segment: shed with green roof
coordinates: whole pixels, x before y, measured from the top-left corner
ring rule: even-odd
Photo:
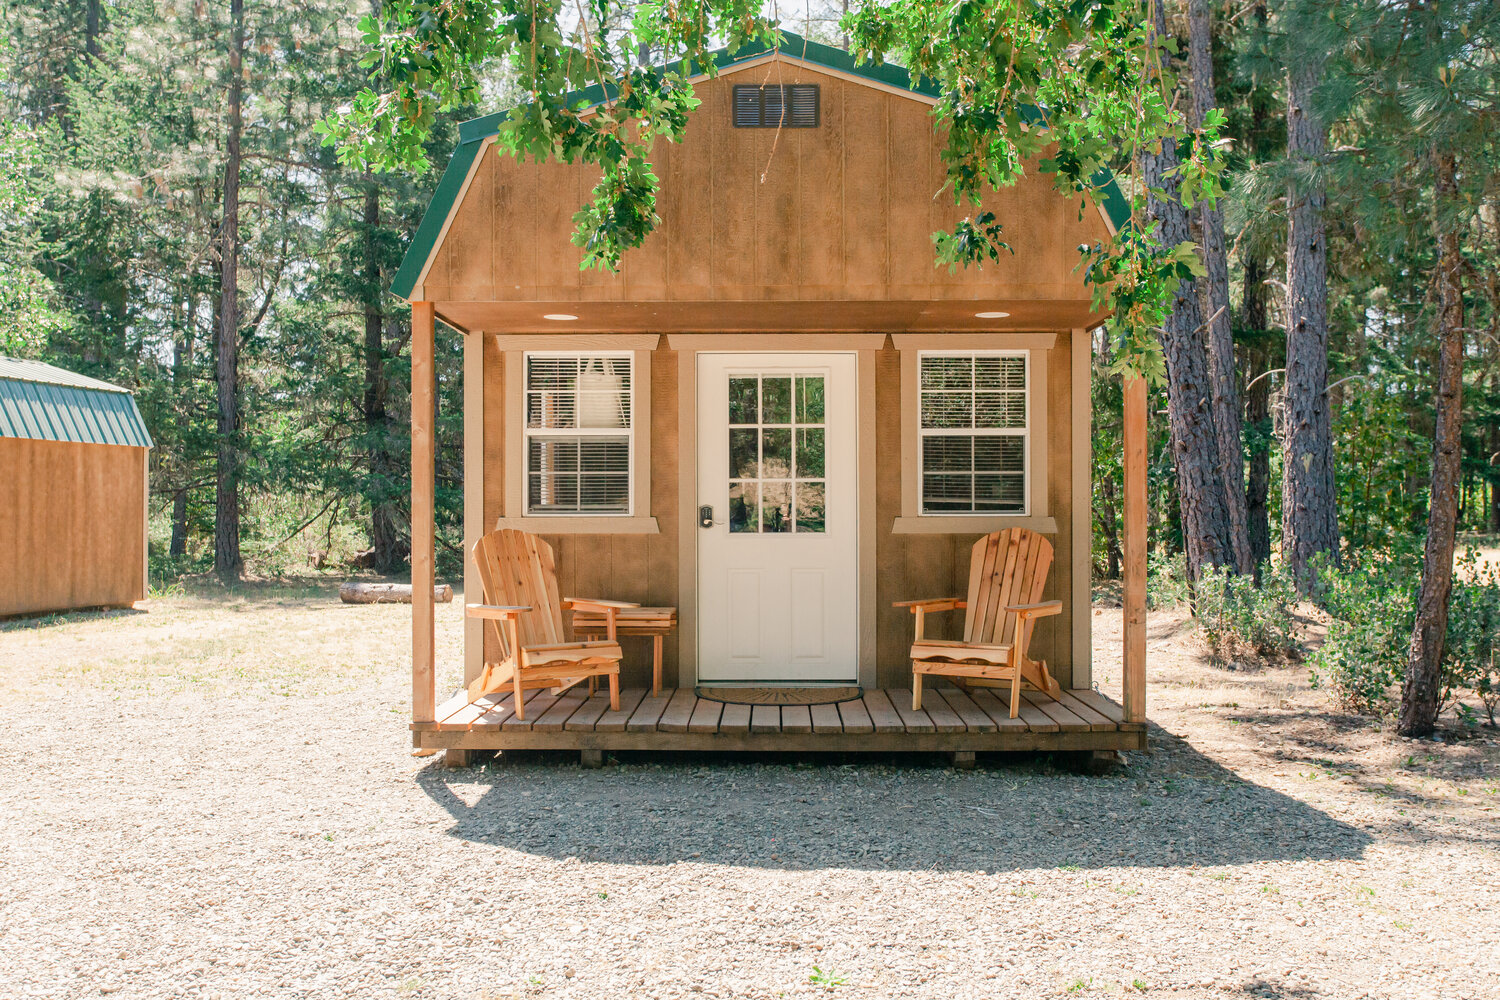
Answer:
[[[103,606],[129,606],[147,596],[147,482],[151,438],[130,390],[42,362],[0,356],[0,616],[40,613]]]

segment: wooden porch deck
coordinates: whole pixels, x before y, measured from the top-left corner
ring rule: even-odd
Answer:
[[[1018,718],[1010,718],[1005,690],[966,692],[949,687],[925,688],[922,711],[912,711],[909,689],[871,689],[860,699],[831,706],[734,706],[698,697],[692,689],[669,689],[654,697],[645,689],[622,690],[620,711],[610,711],[607,691],[591,696],[579,688],[558,696],[547,690],[527,692],[524,720],[515,718],[510,694],[489,696],[469,706],[459,695],[437,708],[437,722],[411,724],[414,747],[429,749],[501,749],[892,752],[912,751],[1128,750],[1145,748],[1146,724],[1125,722],[1121,705],[1094,690],[1066,690],[1059,700],[1025,690]]]

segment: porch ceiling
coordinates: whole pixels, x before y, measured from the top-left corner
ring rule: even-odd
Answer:
[[[1057,300],[1000,300],[821,301],[747,300],[622,302],[614,301],[499,302],[495,301],[437,302],[436,312],[445,322],[465,332],[518,333],[814,332],[961,332],[1063,330],[1096,326],[1106,315],[1094,310],[1089,299]],[[577,320],[557,321],[543,318],[550,313],[576,316]],[[1004,318],[978,318],[980,312],[1005,312]]]

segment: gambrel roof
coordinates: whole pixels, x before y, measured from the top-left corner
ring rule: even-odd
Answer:
[[[489,139],[493,138],[509,112],[504,110],[462,123],[459,128],[459,142],[442,176],[410,246],[392,282],[392,293],[404,299],[411,298],[438,250]],[[928,104],[936,103],[939,93],[929,80],[914,80],[905,68],[891,64],[858,64],[849,53],[782,31],[783,42],[778,49],[759,45],[746,47],[732,54],[723,49],[713,58],[721,76],[776,60],[828,72],[891,93],[897,93]],[[1098,208],[1115,230],[1129,222],[1129,206],[1112,176],[1100,176],[1105,196]],[[571,103],[599,104],[610,98],[609,91],[596,85],[569,97]]]

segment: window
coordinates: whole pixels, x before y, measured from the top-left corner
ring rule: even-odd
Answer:
[[[633,354],[529,353],[525,354],[525,396],[526,510],[528,515],[607,514],[629,515],[632,509],[633,413]]]
[[[922,352],[918,359],[920,479],[921,514],[928,515],[965,514],[1023,514],[1027,513],[1029,429],[1028,396],[1029,352]]]
[[[733,124],[739,128],[817,128],[820,123],[820,101],[819,86],[811,84],[756,86],[738,85],[733,88]]]

